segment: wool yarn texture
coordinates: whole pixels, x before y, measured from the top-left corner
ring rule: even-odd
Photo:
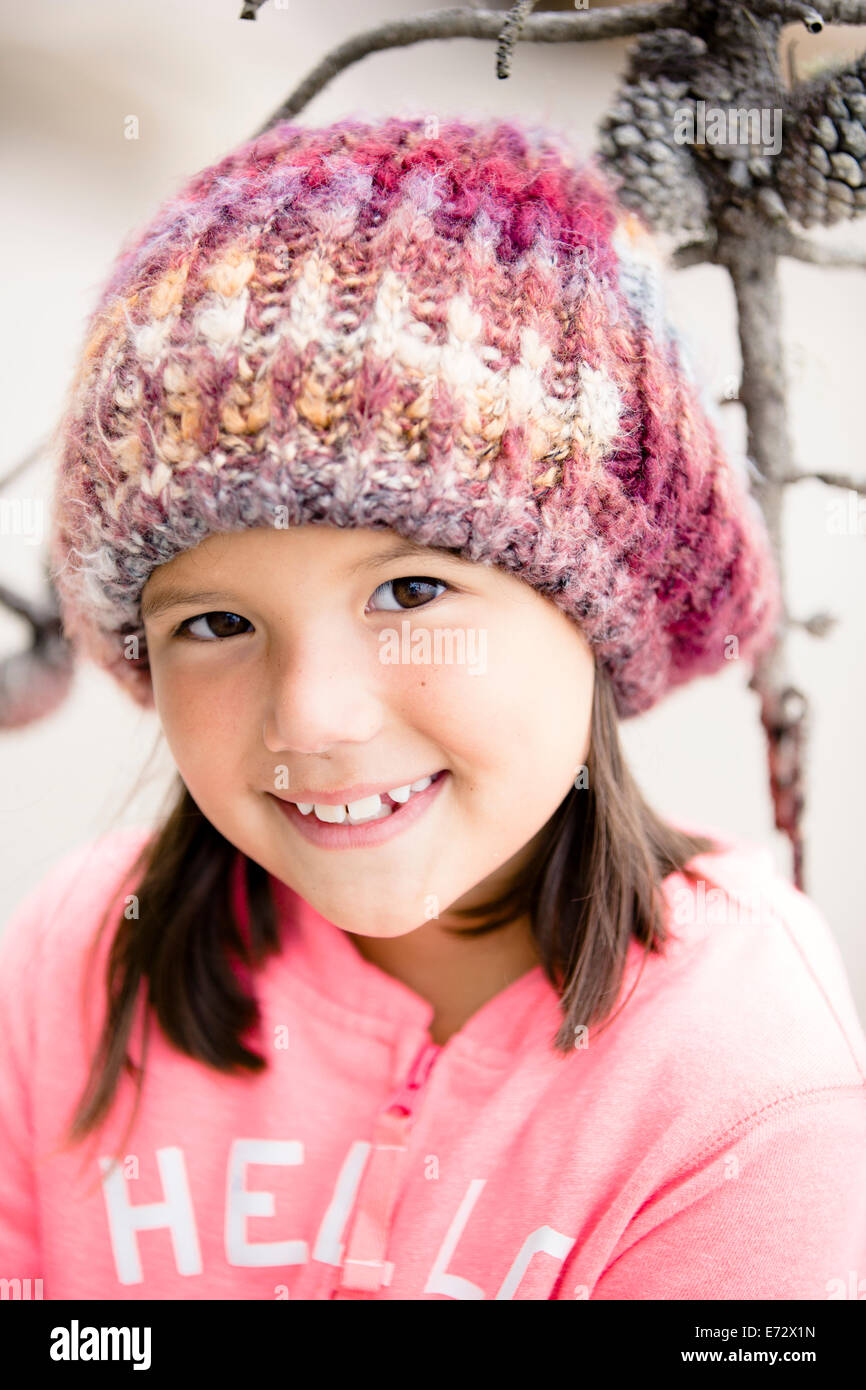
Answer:
[[[671,689],[765,650],[777,635],[782,609],[779,581],[762,513],[750,490],[746,462],[726,452],[706,389],[695,379],[683,339],[665,314],[662,257],[638,216],[623,209],[594,159],[580,160],[562,129],[514,120],[390,118],[347,118],[317,129],[283,121],[195,175],[121,249],[88,324],[58,432],[49,558],[66,634],[79,652],[105,667],[146,708],[154,703],[139,596],[152,570],[216,533],[260,526],[387,527],[423,545],[455,548],[469,561],[499,566],[526,581],[577,623],[610,678],[621,719],[646,711]]]

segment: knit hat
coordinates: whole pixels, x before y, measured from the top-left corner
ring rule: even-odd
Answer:
[[[77,648],[115,675],[145,708],[154,704],[139,599],[150,572],[215,533],[257,526],[324,524],[391,529],[422,544],[456,548],[468,560],[499,566],[526,581],[576,621],[611,680],[620,718],[644,712],[674,686],[724,667],[736,636],[739,657],[753,657],[773,641],[782,610],[779,584],[760,508],[749,492],[745,463],[724,454],[710,404],[693,377],[682,341],[664,315],[658,255],[644,226],[621,207],[594,160],[579,162],[562,132],[518,121],[390,119],[346,119],[319,129],[283,121],[194,176],[122,248],[93,315],[61,425],[49,556],[66,632]]]

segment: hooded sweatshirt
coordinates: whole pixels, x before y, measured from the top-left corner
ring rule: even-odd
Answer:
[[[103,971],[113,927],[106,929],[82,1000],[86,950],[110,897],[135,892],[127,869],[150,831],[141,827],[112,832],[66,855],[19,907],[0,938],[0,1248],[0,1296],[59,1299],[862,1299],[866,1294],[866,1043],[832,931],[813,903],[776,873],[768,849],[721,836],[723,849],[694,858],[699,884],[672,873],[662,885],[670,941],[659,956],[632,939],[613,1018],[576,1034],[567,1056],[552,1047],[563,1014],[540,964],[505,986],[440,1047],[431,1041],[432,1004],[361,956],[348,936],[273,876],[282,948],[254,974],[267,1069],[258,1075],[221,1073],[179,1052],[152,1022],[137,1123],[121,1148],[135,1085],[124,1072],[112,1109],[96,1135],[67,1150],[59,1142],[81,1093],[105,1008]]]

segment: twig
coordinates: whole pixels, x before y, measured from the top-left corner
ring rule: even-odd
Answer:
[[[821,638],[826,637],[838,624],[837,616],[824,612],[820,612],[807,619],[788,619],[788,626],[794,628],[800,628],[806,631],[811,635]]]
[[[0,491],[12,481],[21,474],[44,454],[50,442],[50,437],[46,436],[16,463],[9,472],[0,479]]]
[[[819,4],[813,7],[798,0],[751,0],[748,7],[753,14],[765,18],[778,18],[784,23],[802,22],[810,33],[820,33],[826,24],[866,24],[866,0],[819,0]]]
[[[773,228],[767,227],[764,239],[776,254],[805,262],[839,268],[866,268],[866,249],[850,246],[834,248],[816,243],[794,233],[788,228]],[[707,239],[685,243],[670,254],[672,264],[680,269],[704,263],[718,263],[715,239]]]
[[[825,23],[859,25],[866,24],[866,0],[825,0],[820,5],[820,16]],[[779,7],[785,20],[789,18],[786,12],[795,7],[783,5]],[[799,7],[804,10],[812,8],[804,5]]]
[[[37,634],[43,634],[57,627],[59,619],[58,613],[53,604],[37,604],[11,590],[4,584],[0,582],[0,604],[25,619]]]
[[[783,475],[778,481],[786,485],[795,484],[805,480],[817,480],[829,486],[844,490],[852,490],[862,496],[866,496],[866,480],[857,480],[846,475],[833,473],[805,471]]]
[[[796,0],[752,0],[752,10],[762,15],[776,15],[786,23],[801,21],[811,33],[821,32],[825,23],[851,24],[855,25],[866,24],[866,3],[862,0],[829,0],[821,5],[820,10]],[[267,0],[244,0],[239,17],[244,20],[255,20],[259,11]],[[501,28],[502,17],[497,15]]]
[[[824,17],[811,6],[794,2],[782,8],[793,14],[802,21],[808,32],[815,34],[822,32],[824,25]]]
[[[671,256],[671,262],[678,268],[687,268],[698,264],[709,263],[715,263],[716,243],[714,238],[686,243],[675,250]]]
[[[376,28],[356,34],[333,48],[255,132],[257,137],[279,122],[292,119],[338,74],[371,53],[436,39],[467,38],[498,40],[503,30],[503,14],[496,11],[453,8],[423,12],[409,18],[391,20]],[[596,11],[587,10],[568,14],[530,15],[520,34],[520,41],[549,43],[598,40],[635,35],[660,28],[676,27],[686,20],[689,5],[676,0],[661,4],[646,0],[637,4]]]
[[[513,48],[538,0],[517,0],[509,12],[499,37],[496,59],[496,73],[499,80],[509,77]]]
[[[866,249],[851,246],[836,248],[819,244],[789,232],[779,247],[780,254],[798,260],[831,267],[852,268],[866,268]]]

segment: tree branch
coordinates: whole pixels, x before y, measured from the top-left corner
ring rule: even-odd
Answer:
[[[866,0],[824,0],[824,4],[819,0],[817,8],[818,15],[826,23],[834,24],[866,25]],[[792,9],[810,10],[811,6],[800,6],[783,4],[779,8],[786,22],[792,22],[796,18],[803,18],[806,28],[810,27],[803,15],[795,16],[788,13]],[[814,28],[811,32],[817,32]]]
[[[813,33],[820,32],[826,22],[857,25],[866,23],[866,0],[825,0],[818,9],[799,0],[752,0],[752,10],[763,15],[777,15],[785,24],[800,21]],[[258,12],[267,0],[244,0],[239,18],[245,20],[256,20]]]
[[[852,268],[866,268],[866,249],[852,246],[835,248],[818,244],[790,232],[779,246],[779,254],[798,260],[831,267]]]
[[[10,589],[4,584],[0,582],[0,604],[27,621],[39,637],[57,628],[59,620],[57,610],[52,603],[40,604],[23,597]]]
[[[452,8],[424,12],[406,19],[395,19],[351,37],[333,48],[256,131],[254,136],[260,136],[278,122],[293,119],[338,74],[372,53],[434,39],[473,38],[497,41],[503,33],[504,15],[499,11]],[[549,43],[598,40],[628,36],[682,24],[687,18],[689,4],[676,0],[661,4],[655,0],[645,0],[641,3],[600,11],[587,10],[569,14],[529,15],[519,36],[520,41]]]
[[[675,250],[671,256],[671,262],[678,268],[687,268],[694,265],[706,263],[716,263],[716,243],[714,239],[707,239],[686,243]]]
[[[805,619],[788,618],[788,627],[793,628],[799,628],[807,631],[810,635],[823,638],[829,634],[838,624],[838,617],[823,611]]]
[[[804,480],[818,480],[829,486],[845,490],[852,490],[861,495],[866,497],[866,480],[859,481],[847,475],[833,473],[804,471],[804,472],[783,475],[778,481],[785,485],[795,484]]]
[[[50,437],[46,436],[17,462],[8,473],[0,478],[0,491],[41,457],[49,445]]]
[[[509,76],[514,45],[519,38],[528,18],[538,0],[517,0],[510,10],[501,32],[497,51],[496,72],[498,78],[504,79]]]
[[[767,227],[765,237],[766,244],[774,250],[775,254],[810,263],[839,268],[866,268],[866,249],[854,246],[836,247],[824,246],[794,233],[788,229],[772,229]],[[680,269],[703,263],[718,263],[715,239],[710,238],[686,243],[671,253],[671,263]]]

